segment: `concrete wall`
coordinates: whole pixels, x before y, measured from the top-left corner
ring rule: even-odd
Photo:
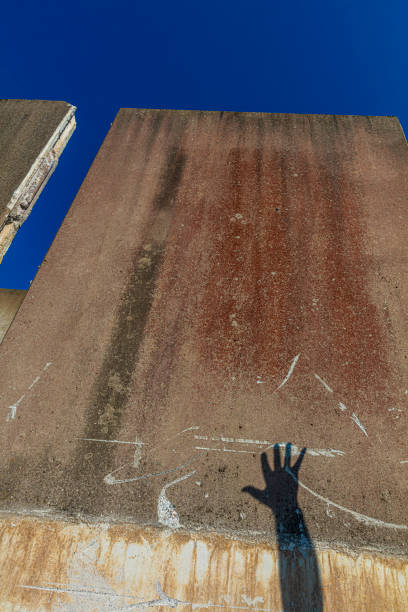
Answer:
[[[75,127],[75,107],[64,102],[58,102],[38,100],[0,100],[0,263],[10,245],[18,229],[27,218],[34,204],[55,168],[59,158]]]
[[[72,562],[85,587],[90,574],[104,591],[117,583],[146,605],[215,607],[265,609],[327,609],[365,610],[376,604],[376,610],[404,610],[407,606],[407,419],[407,243],[408,149],[397,119],[390,117],[344,117],[121,109],[3,343],[0,355],[1,420],[0,437],[0,506],[6,521],[4,543],[16,515],[29,517],[15,532],[16,579],[7,595],[25,609],[50,609],[57,589],[64,589],[65,609],[79,609],[67,584]],[[192,567],[197,538],[222,537],[226,549]],[[90,570],[77,556],[92,536],[97,542]],[[150,572],[161,584],[136,582],[137,568],[146,568],[148,550]],[[114,539],[106,539],[106,530],[124,525],[129,529],[129,547],[116,530]],[[50,564],[36,573],[37,559],[46,557]],[[34,569],[23,578],[27,554]],[[43,534],[44,523],[50,530],[49,549]],[[55,543],[53,537],[61,531],[70,535]],[[57,523],[37,522],[35,517],[48,517]],[[149,543],[132,547],[139,537]]]
[[[0,289],[0,344],[19,309],[24,298],[27,292],[23,290],[16,290]]]

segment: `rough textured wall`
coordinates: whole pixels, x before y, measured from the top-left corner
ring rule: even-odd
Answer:
[[[0,289],[0,343],[1,343],[21,304],[27,292],[24,290],[16,290]]]
[[[121,109],[2,346],[0,358],[2,510],[57,513],[79,517],[227,533],[237,537],[262,537],[286,546],[288,533],[317,551],[338,546],[357,552],[372,548],[381,554],[406,555],[408,529],[407,500],[407,304],[407,146],[398,121],[391,117],[352,117],[164,111]]]
[[[18,229],[26,219],[32,207],[56,166],[60,155],[75,128],[75,107],[67,103],[39,100],[0,100],[0,262]]]

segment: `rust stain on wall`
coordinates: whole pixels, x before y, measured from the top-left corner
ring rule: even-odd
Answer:
[[[166,494],[185,528],[274,535],[270,511],[248,500],[241,488],[263,486],[259,453],[271,451],[275,443],[308,449],[300,477],[299,500],[313,540],[401,553],[406,549],[407,525],[406,488],[407,320],[406,246],[407,148],[396,119],[384,118],[218,113],[121,109],[5,340],[0,357],[0,385],[2,390],[1,473],[3,509],[45,508],[75,516],[79,513],[158,525],[158,502]],[[31,387],[49,361],[53,366]]]
[[[161,608],[182,610],[201,609],[277,611],[282,609],[281,590],[278,572],[279,561],[277,549],[264,540],[241,540],[214,534],[171,533],[167,531],[123,525],[95,525],[10,516],[0,521],[0,596],[3,611],[52,611],[101,612],[105,610],[129,610]],[[408,604],[408,568],[406,560],[395,559],[391,560],[370,552],[351,553],[344,550],[328,550],[321,548],[316,551],[320,567],[324,610],[349,610],[404,611]],[[301,610],[310,609],[306,599]],[[297,586],[288,584],[288,590]]]
[[[368,281],[372,268],[364,244],[364,209],[352,169],[362,161],[356,146],[351,121],[284,115],[270,120],[247,121],[243,116],[241,127],[229,135],[227,126],[220,137],[231,146],[223,164],[220,160],[220,199],[207,203],[213,240],[208,242],[208,258],[212,266],[200,302],[201,320],[197,322],[202,358],[207,366],[238,377],[255,377],[257,373],[277,379],[296,354],[302,353],[302,362],[307,359],[311,370],[321,371],[333,370],[335,385],[347,396],[355,396],[357,389],[375,389],[383,393],[390,380],[393,344],[385,325],[382,313],[369,294]],[[191,293],[201,293],[198,281]]]

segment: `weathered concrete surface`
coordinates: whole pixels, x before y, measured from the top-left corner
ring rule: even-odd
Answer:
[[[27,292],[24,290],[0,289],[0,343],[1,343],[21,304]]]
[[[407,547],[407,314],[407,146],[397,119],[385,117],[350,117],[121,110],[2,345],[0,358],[2,509],[31,511],[38,509],[153,525],[157,524],[275,538],[272,510],[241,489],[248,486],[264,488],[260,453],[278,443],[292,442],[295,458],[304,445],[308,448],[294,490],[313,542],[406,555]],[[286,478],[288,471],[278,469],[269,477]]]
[[[282,610],[278,552],[271,543],[263,541],[240,540],[219,535],[192,534],[181,531],[169,533],[159,529],[143,529],[128,525],[94,525],[67,523],[61,521],[28,519],[14,516],[0,522],[0,591],[1,609],[5,611],[50,611],[95,612],[160,608],[184,610],[209,609],[275,612]],[[406,610],[408,606],[407,563],[398,559],[387,559],[373,553],[363,552],[353,556],[346,552],[321,549],[316,552],[320,567],[324,609],[332,612],[373,610],[380,612]]]
[[[75,107],[64,102],[37,100],[0,100],[0,263],[19,228],[29,215],[34,204],[55,168],[60,156],[75,128]]]

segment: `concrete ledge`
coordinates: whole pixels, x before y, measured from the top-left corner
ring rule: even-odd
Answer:
[[[0,101],[0,125],[12,123],[1,135],[0,146],[0,160],[2,173],[6,175],[0,186],[0,263],[18,230],[30,214],[33,206],[56,167],[60,156],[72,134],[76,125],[74,116],[76,108],[66,103],[56,102],[13,100]]]
[[[3,611],[29,611],[72,610],[85,612],[107,610],[134,610],[148,608],[206,609],[276,611],[282,609],[282,598],[291,598],[297,610],[312,610],[306,584],[299,584],[299,566],[294,580],[293,565],[305,566],[305,555],[291,552],[281,553],[267,541],[244,541],[221,535],[138,527],[130,525],[94,525],[8,515],[0,520],[0,597]],[[408,609],[408,560],[386,558],[370,552],[353,553],[319,547],[314,551],[320,570],[322,609],[333,611],[402,611]],[[283,561],[287,567],[285,594],[281,590],[279,573]],[[310,583],[317,578],[310,574]]]

